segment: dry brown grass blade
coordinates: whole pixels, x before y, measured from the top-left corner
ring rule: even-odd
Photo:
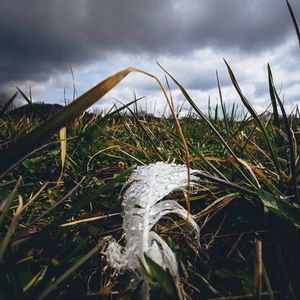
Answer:
[[[85,93],[79,97],[69,105],[64,107],[44,123],[24,136],[9,145],[7,149],[1,151],[0,155],[2,159],[0,162],[0,178],[2,177],[16,165],[20,162],[30,153],[40,146],[49,138],[60,129],[68,124],[81,114],[84,111],[94,104],[95,102],[101,98],[115,86],[131,72],[135,69],[131,68],[126,68],[107,78]]]
[[[239,158],[238,157],[238,162],[244,166],[248,171],[252,177],[255,182],[257,187],[260,188],[260,186],[259,182],[256,177],[255,172],[253,170],[253,166],[246,161]]]
[[[61,147],[61,155],[62,171],[63,169],[65,164],[66,152],[67,143],[66,134],[66,127],[62,127],[64,128],[61,128],[59,132]]]
[[[166,90],[160,79],[154,75],[150,73],[146,72],[142,70],[133,68],[133,71],[135,71],[143,74],[152,78],[157,82],[161,89],[164,95],[170,109],[180,136],[181,140],[182,140],[183,146],[185,153],[185,160],[187,168],[187,176],[188,180],[186,198],[187,207],[189,212],[190,212],[190,186],[191,182],[190,165],[190,158],[188,148],[188,146],[185,138],[179,121],[176,113],[174,110],[171,99],[170,99]]]
[[[58,185],[61,183],[64,171],[65,161],[66,157],[67,143],[67,132],[66,127],[64,127],[59,130],[60,145],[61,151],[61,173],[59,178],[57,182],[57,186]]]
[[[105,219],[105,220],[111,217],[118,216],[122,214],[120,213],[115,213],[111,214],[99,216],[89,218],[81,219],[79,220],[66,223],[60,225],[60,227],[65,227],[77,225],[81,223],[84,223],[97,221]]]
[[[226,195],[216,200],[195,216],[195,219],[199,219],[202,218],[223,208],[233,200],[239,196],[241,194],[237,193],[233,193]]]
[[[261,300],[262,284],[262,271],[263,267],[262,258],[262,241],[260,237],[256,232],[255,235],[254,244],[255,248],[254,267],[253,289],[253,298],[257,300]]]

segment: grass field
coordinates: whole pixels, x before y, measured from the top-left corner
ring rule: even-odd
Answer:
[[[155,231],[165,239],[176,255],[186,299],[298,299],[300,295],[299,231],[300,221],[298,182],[300,167],[298,147],[300,117],[298,107],[288,116],[274,86],[271,71],[269,67],[270,113],[258,115],[241,91],[232,71],[228,65],[229,75],[248,112],[241,117],[237,106],[226,107],[219,85],[220,99],[219,108],[210,106],[208,116],[200,110],[181,85],[173,77],[173,83],[179,87],[192,109],[188,116],[178,119],[175,113],[169,117],[157,118],[138,114],[136,107],[137,99],[130,105],[111,112],[105,116],[81,112],[87,107],[78,107],[68,117],[66,110],[47,120],[42,105],[30,104],[29,109],[21,113],[10,113],[3,111],[0,117],[1,176],[0,187],[1,202],[0,231],[0,299],[30,299],[34,298],[77,299],[89,298],[102,299],[132,299],[135,292],[127,289],[130,274],[119,274],[107,265],[105,253],[105,236],[112,236],[117,240],[122,237],[122,187],[136,166],[162,161],[189,164],[192,169],[203,170],[203,175],[199,177],[199,185],[193,191],[187,204],[201,229],[200,240],[196,239],[186,224],[178,219],[166,219],[155,225]],[[151,273],[152,299],[167,299],[170,292],[166,286],[170,279],[163,270]],[[187,201],[182,193],[172,193],[168,198],[179,201],[184,207]],[[91,98],[92,90],[79,99],[82,103]],[[107,87],[107,82],[98,89],[99,94]],[[62,113],[66,118],[61,121]]]
[[[151,287],[150,299],[300,299],[300,262],[299,258],[300,200],[299,192],[300,172],[300,112],[298,106],[288,115],[274,85],[270,66],[268,66],[268,81],[270,100],[268,111],[258,114],[244,95],[230,67],[225,61],[233,85],[241,99],[245,114],[235,104],[228,108],[217,77],[220,104],[215,107],[207,107],[208,115],[199,108],[181,84],[164,69],[168,82],[180,90],[190,108],[188,115],[180,118],[164,85],[158,78],[142,70],[127,68],[107,78],[65,107],[35,104],[18,88],[18,92],[29,103],[25,107],[9,111],[16,94],[0,110],[0,299],[141,299],[142,282],[134,290],[129,288],[133,274],[129,272],[119,272],[109,264],[108,243],[113,238],[124,246],[122,196],[126,190],[124,186],[136,167],[160,161],[187,165],[187,189],[185,193],[176,191],[164,198],[177,201],[188,210],[200,229],[200,238],[195,237],[187,221],[169,217],[159,221],[151,228],[166,242],[174,254],[178,265],[180,280],[150,258],[133,257],[144,273],[142,277]],[[85,111],[132,72],[151,77],[159,85],[172,115],[159,118],[138,113],[138,98],[121,107],[112,109],[106,116]],[[190,169],[197,170],[197,185],[190,188]],[[299,42],[300,34],[291,6],[287,3]]]

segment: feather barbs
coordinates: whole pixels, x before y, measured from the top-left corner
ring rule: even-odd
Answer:
[[[143,279],[143,274],[140,263],[141,262],[147,267],[144,256],[145,254],[150,258],[155,261],[164,269],[168,269],[174,280],[179,278],[178,267],[175,255],[167,243],[155,232],[151,231],[155,224],[163,217],[170,214],[175,214],[184,219],[194,228],[197,238],[199,237],[199,228],[194,220],[192,215],[175,200],[163,200],[163,198],[172,192],[178,190],[185,192],[188,184],[187,169],[185,165],[171,164],[162,162],[158,162],[147,166],[142,166],[137,168],[130,177],[126,185],[128,186],[124,194],[122,203],[123,209],[123,226],[125,241],[125,246],[124,248],[114,241],[109,244],[107,251],[108,261],[111,266],[122,272],[126,270],[132,271],[137,274],[137,280]],[[191,170],[191,186],[195,186],[197,178],[195,174],[200,171]]]

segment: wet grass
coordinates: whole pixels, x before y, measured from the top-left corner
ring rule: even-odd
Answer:
[[[0,290],[2,299],[19,298],[100,298],[104,299],[134,297],[127,289],[128,281],[126,275],[117,274],[108,267],[104,253],[105,245],[103,238],[109,235],[119,239],[122,235],[121,199],[120,195],[123,184],[136,166],[158,161],[186,163],[185,149],[174,116],[159,118],[140,116],[131,107],[123,107],[116,112],[104,117],[100,115],[82,113],[67,125],[66,131],[58,131],[42,142],[43,146],[13,167],[2,177],[0,187],[1,203]],[[217,108],[209,108],[212,114],[207,116],[199,109],[183,87],[171,76],[193,109],[189,115],[179,120],[189,153],[190,168],[204,170],[206,175],[200,177],[200,187],[190,195],[190,208],[201,228],[200,244],[188,231],[183,222],[173,223],[165,220],[155,228],[167,241],[176,254],[186,295],[194,299],[222,299],[235,296],[244,299],[253,297],[297,299],[300,295],[299,286],[299,215],[298,184],[299,165],[297,145],[299,121],[298,109],[293,115],[288,116],[275,89],[270,68],[269,73],[270,96],[273,112],[261,115],[256,113],[239,88],[232,71],[228,66],[233,83],[248,110],[248,115],[237,120],[238,107],[226,108],[224,103],[221,116],[213,111]],[[0,120],[2,153],[26,137],[27,132],[37,131],[44,122],[38,113],[12,114],[3,113]],[[152,288],[153,298],[165,297],[163,284]],[[173,194],[173,198],[185,203],[184,194]],[[156,274],[155,280],[162,282],[163,278]]]

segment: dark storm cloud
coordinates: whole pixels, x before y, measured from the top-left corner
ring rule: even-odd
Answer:
[[[246,54],[273,47],[284,42],[289,34],[293,33],[291,21],[284,1],[272,0],[163,0],[131,0],[26,0],[2,0],[0,6],[0,85],[13,81],[31,80],[44,81],[54,72],[68,69],[68,67],[85,63],[94,59],[100,60],[114,51],[133,54],[138,53],[149,53],[155,56],[166,54],[179,55],[183,56],[196,49],[209,46],[227,51],[231,48],[237,48]],[[292,2],[296,14],[300,15],[298,2]]]

